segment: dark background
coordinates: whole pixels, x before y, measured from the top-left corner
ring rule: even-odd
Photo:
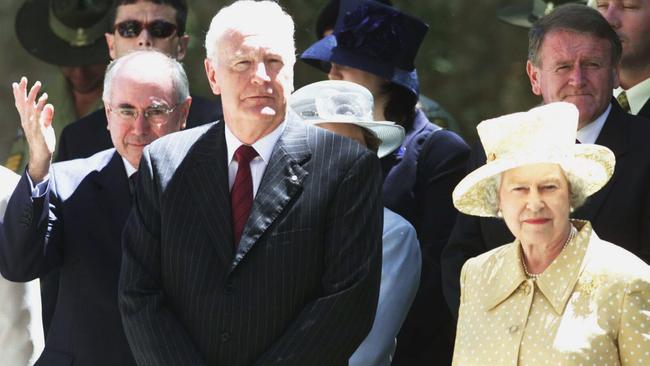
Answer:
[[[423,94],[437,101],[453,115],[459,124],[459,131],[470,143],[476,140],[475,125],[482,120],[499,115],[527,109],[538,103],[539,99],[532,94],[525,71],[525,64],[527,44],[527,30],[500,22],[495,15],[497,9],[505,5],[512,4],[513,0],[456,0],[452,1],[432,0],[413,1],[393,0],[398,8],[425,21],[430,27],[418,54],[416,62]],[[0,92],[0,162],[4,162],[19,122],[11,91],[11,82],[16,81],[24,74],[31,82],[38,79],[43,81],[47,92],[47,83],[58,71],[56,67],[44,63],[30,56],[21,46],[16,39],[14,28],[14,17],[22,2],[14,0],[0,2]],[[229,1],[189,0],[191,11],[188,27],[192,40],[188,54],[184,61],[193,93],[205,96],[211,95],[203,68],[204,49],[201,44],[212,16]],[[299,53],[316,40],[314,33],[314,22],[325,0],[279,0],[280,4],[292,15],[296,24],[296,46]],[[297,61],[295,72],[295,88],[311,82],[325,79],[326,75]]]

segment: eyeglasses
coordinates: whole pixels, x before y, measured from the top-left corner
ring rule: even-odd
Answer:
[[[120,36],[126,38],[133,38],[138,37],[142,30],[146,28],[149,34],[154,38],[161,38],[159,39],[167,38],[174,34],[177,30],[177,26],[175,24],[162,20],[157,20],[147,23],[143,23],[137,20],[127,20],[114,25],[114,31],[117,31]]]
[[[169,121],[169,116],[178,106],[177,104],[173,107],[157,106],[145,108],[143,115],[146,121],[151,125],[158,127],[165,124]],[[135,108],[123,107],[113,108],[110,104],[107,108],[109,112],[114,114],[123,121],[131,122],[137,120],[140,112]]]

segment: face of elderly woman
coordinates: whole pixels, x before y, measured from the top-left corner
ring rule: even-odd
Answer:
[[[570,206],[569,193],[569,184],[560,166],[556,164],[534,164],[508,170],[502,174],[499,192],[500,207],[504,219],[509,229],[525,245],[543,244],[550,244],[564,241],[568,231]]]

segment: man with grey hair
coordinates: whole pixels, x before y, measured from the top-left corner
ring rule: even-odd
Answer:
[[[207,50],[206,71],[213,93],[221,95],[225,121],[191,129],[157,141],[144,150],[134,208],[123,233],[123,262],[119,288],[119,303],[126,334],[139,365],[344,365],[371,329],[377,304],[381,266],[382,207],[380,166],[376,155],[354,141],[304,123],[287,109],[287,100],[293,89],[293,68],[295,61],[293,20],[273,1],[238,1],[216,13],[206,37]]]
[[[40,88],[39,81],[28,91],[26,77],[13,84],[15,101],[30,149],[29,163],[8,204],[4,222],[0,223],[0,273],[10,281],[23,282],[46,275],[55,268],[60,270],[59,294],[43,352],[38,362],[45,365],[64,364],[97,365],[136,365],[122,328],[117,302],[117,288],[121,257],[121,233],[132,202],[131,181],[135,176],[143,148],[157,138],[183,128],[191,102],[184,71],[178,62],[157,51],[138,51],[122,57],[110,64],[105,77],[104,102],[109,129],[114,148],[100,152],[88,158],[51,164],[55,143],[52,128],[53,106],[47,103],[47,93],[37,98]]]
[[[646,142],[650,132],[650,123],[643,118],[625,113],[612,97],[611,90],[618,85],[619,63],[622,47],[617,34],[597,11],[585,5],[570,4],[560,6],[534,24],[530,31],[527,69],[533,93],[541,97],[545,103],[563,101],[575,104],[579,111],[577,138],[579,143],[598,144],[607,147],[616,154],[616,170],[606,186],[588,199],[585,204],[572,210],[572,218],[589,220],[601,238],[619,245],[650,263],[650,157],[650,145]],[[450,239],[442,254],[443,284],[446,299],[452,311],[457,313],[460,299],[460,275],[462,266],[466,260],[514,239],[502,220],[459,214]],[[478,145],[469,160],[469,169],[473,170],[495,157],[486,157],[483,147]]]

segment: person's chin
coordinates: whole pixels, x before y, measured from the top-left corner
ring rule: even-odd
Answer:
[[[575,105],[579,112],[581,119],[588,117],[589,121],[598,116],[593,116],[596,108],[596,101],[593,96],[578,96],[576,97],[566,98],[565,101]]]
[[[265,105],[257,105],[246,109],[246,114],[252,118],[257,119],[261,121],[266,121],[275,119],[277,116],[277,110],[273,106]]]
[[[525,243],[536,243],[545,242],[551,238],[552,236],[550,232],[547,228],[537,227],[533,228],[529,227],[522,231],[522,236],[520,239]]]
[[[149,144],[147,143],[132,143],[128,145],[131,150],[133,150],[142,152],[142,150]]]

